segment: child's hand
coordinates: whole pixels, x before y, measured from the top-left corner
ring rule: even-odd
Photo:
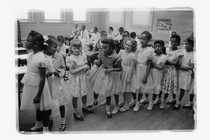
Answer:
[[[52,72],[48,72],[46,75],[47,79],[48,78],[54,74]]]
[[[184,55],[182,54],[183,55],[179,55],[180,60],[182,58],[183,58]]]
[[[83,69],[87,71],[88,69],[89,71],[89,66],[85,64],[83,67]]]
[[[105,72],[107,74],[111,72],[111,70],[110,69],[106,69]]]
[[[98,60],[94,60],[94,62],[93,63],[98,66],[99,64]]]
[[[40,100],[41,98],[37,96],[35,96],[33,100],[33,103],[40,103]]]
[[[54,72],[53,74],[58,77],[60,77],[58,72]]]
[[[86,74],[88,77],[90,75],[90,71],[87,71]]]
[[[147,83],[147,78],[145,76],[142,81],[143,84]]]

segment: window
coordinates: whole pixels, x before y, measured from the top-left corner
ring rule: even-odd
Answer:
[[[19,22],[28,22],[29,20],[29,13],[28,9],[25,9],[21,8],[23,9],[17,9],[17,13],[16,11],[17,15],[17,19],[21,21]]]
[[[151,26],[152,20],[152,15],[153,17],[152,13],[153,14],[151,9],[140,9],[142,10],[138,9],[134,9],[133,11],[133,15],[132,24],[135,26]]]
[[[59,9],[44,9],[44,22],[61,22],[62,21],[61,16],[61,10]]]
[[[109,16],[108,20],[110,24],[123,24],[124,18],[124,14],[122,9],[118,9],[120,10],[112,10],[114,11],[110,10],[109,12]]]
[[[78,22],[88,22],[89,20],[89,13],[87,9],[73,9],[73,21]]]

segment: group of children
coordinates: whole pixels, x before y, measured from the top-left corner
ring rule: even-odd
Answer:
[[[146,31],[142,32],[139,39],[140,47],[135,38],[129,37],[129,33],[123,31],[122,35],[128,34],[123,40],[123,46],[117,53],[116,48],[116,44],[113,38],[107,37],[107,33],[103,31],[103,35],[96,45],[98,49],[93,56],[96,56],[92,63],[88,63],[88,56],[82,50],[82,42],[78,39],[72,39],[70,47],[68,56],[62,50],[62,44],[56,43],[63,39],[61,36],[56,38],[50,35],[44,36],[35,31],[31,31],[28,36],[26,45],[27,49],[32,49],[33,53],[29,54],[27,61],[27,71],[22,80],[24,86],[21,101],[21,110],[36,110],[36,122],[34,127],[28,131],[49,131],[49,128],[52,124],[51,110],[58,107],[60,111],[61,121],[59,131],[65,131],[66,127],[65,116],[65,104],[69,103],[71,98],[74,114],[74,118],[81,121],[85,120],[79,112],[77,101],[80,96],[82,99],[82,111],[85,113],[94,113],[93,106],[98,105],[98,99],[99,95],[106,97],[102,104],[106,105],[106,113],[108,118],[111,118],[113,114],[120,112],[124,112],[135,106],[133,111],[138,112],[142,104],[150,102],[147,109],[152,111],[153,105],[160,103],[160,109],[166,108],[166,100],[170,94],[174,99],[168,103],[173,104],[173,109],[179,109],[183,96],[186,91],[190,93],[190,102],[182,107],[192,107],[194,94],[194,74],[195,70],[194,65],[194,40],[192,36],[186,39],[185,49],[178,49],[181,40],[180,36],[176,34],[170,37],[171,47],[166,50],[164,41],[160,40],[156,40],[153,48],[148,44],[152,38],[151,32]],[[111,112],[110,108],[112,95],[114,95],[115,103],[115,107]],[[90,96],[93,92],[93,102],[87,106],[87,96]],[[123,93],[123,102],[119,104],[119,95]],[[176,96],[180,88],[180,95],[177,101]],[[149,100],[149,94],[153,97]],[[144,94],[145,98],[141,100]],[[132,98],[130,102],[130,95]]]

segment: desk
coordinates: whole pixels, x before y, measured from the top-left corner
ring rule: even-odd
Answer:
[[[15,47],[15,54],[27,54],[27,49],[22,47]]]
[[[23,74],[27,72],[27,66],[22,66],[24,67],[16,67],[16,74]]]
[[[21,55],[15,55],[15,59],[19,59],[24,60],[22,59],[27,59],[28,55],[29,54],[23,54]]]

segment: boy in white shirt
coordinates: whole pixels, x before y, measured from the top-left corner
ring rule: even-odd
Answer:
[[[113,40],[117,40],[113,32],[113,27],[109,27],[108,29],[108,33],[107,37],[113,39]]]
[[[87,43],[85,44],[89,46],[90,50],[90,51],[95,50],[96,50],[96,45],[98,41],[101,37],[100,36],[100,32],[99,34],[98,29],[99,28],[95,27],[94,26],[93,31],[90,41]]]
[[[72,34],[74,38],[78,38],[78,37],[80,33],[80,28],[79,30],[78,24],[75,24],[75,28],[73,28],[72,33]]]
[[[89,40],[90,40],[88,31],[86,30],[86,26],[84,25],[82,25],[81,28],[80,36],[78,37],[79,39],[82,43],[82,48],[83,52],[87,51],[87,49],[85,45],[85,44],[89,42]]]
[[[135,32],[131,32],[130,35],[130,37],[136,40],[137,42],[137,46],[140,46],[140,40],[136,37],[136,33]]]
[[[123,27],[119,27],[118,31],[119,31],[117,35],[116,34],[116,38],[120,44],[120,40],[122,39],[122,33],[124,32],[124,28]]]

